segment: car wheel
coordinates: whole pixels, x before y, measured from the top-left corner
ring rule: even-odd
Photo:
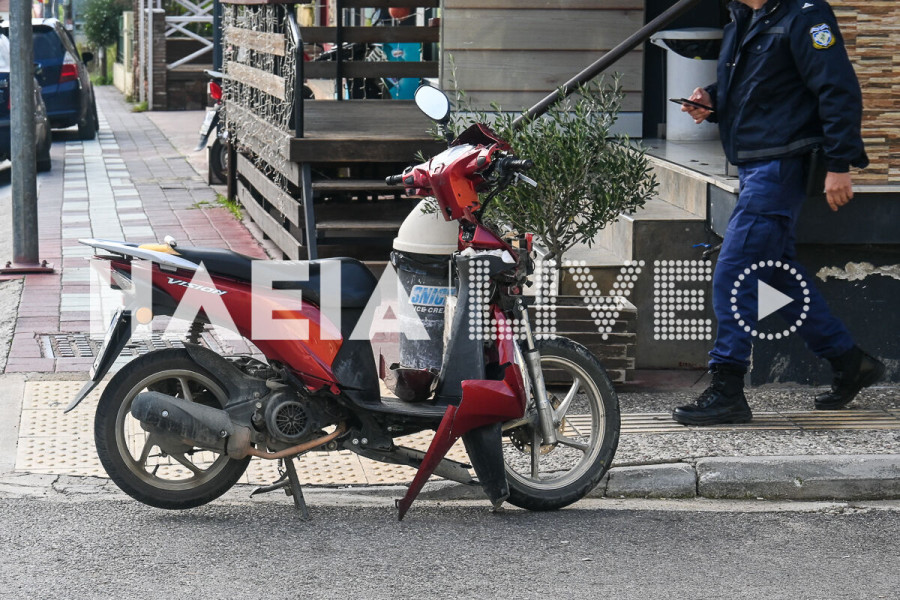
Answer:
[[[97,121],[94,107],[90,108],[86,113],[84,119],[78,122],[78,136],[80,140],[93,140],[97,133]]]
[[[38,173],[47,172],[51,170],[52,166],[49,149],[45,152],[45,156],[42,152],[42,155],[38,157],[36,164],[36,169]]]
[[[51,146],[52,138],[50,132],[50,126],[47,122],[46,129],[47,133],[46,138],[39,148],[37,153],[36,168],[37,172],[46,172],[50,171],[52,167],[51,160]]]

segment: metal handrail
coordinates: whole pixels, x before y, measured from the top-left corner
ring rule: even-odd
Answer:
[[[576,91],[582,85],[595,77],[608,68],[635,48],[644,43],[654,34],[674,21],[701,1],[699,0],[681,0],[675,4],[608,52],[603,56],[569,80],[558,90],[548,95],[514,120],[513,127],[519,129],[523,127],[530,121],[546,112],[550,107]]]
[[[343,48],[344,44],[343,39],[344,18],[343,2],[340,0],[336,0],[335,4],[336,10],[336,33],[335,44],[338,51],[336,54],[336,65],[335,70],[336,74],[335,83],[335,90],[336,98],[339,102],[343,100],[343,89],[342,85],[343,73]]]
[[[304,137],[303,108],[304,57],[303,42],[299,24],[297,23],[295,11],[288,9],[288,17],[289,31],[295,45],[294,54],[295,52],[294,94],[293,101],[295,133],[295,137],[300,138]]]

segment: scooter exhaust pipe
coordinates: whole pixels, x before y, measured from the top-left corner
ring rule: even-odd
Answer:
[[[142,427],[149,432],[162,438],[162,449],[166,445],[165,440],[170,440],[174,443],[182,443],[225,454],[234,459],[245,458],[251,448],[249,428],[235,424],[226,411],[188,401],[158,392],[143,392],[136,396],[131,407],[131,415],[141,422]]]

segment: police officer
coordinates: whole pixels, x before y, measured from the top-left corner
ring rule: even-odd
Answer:
[[[757,313],[756,285],[739,286],[746,269],[753,267],[755,276],[793,298],[807,297],[809,301],[789,303],[781,312],[791,324],[800,318],[804,303],[809,306],[797,331],[815,354],[830,361],[834,374],[832,390],[815,398],[816,409],[839,409],[851,402],[858,392],[884,376],[884,365],[858,348],[842,323],[834,317],[800,265],[794,263],[796,222],[806,194],[806,178],[810,153],[818,147],[824,155],[826,200],[834,212],[853,198],[850,166],[864,168],[868,163],[861,136],[861,91],[831,7],[823,0],[738,0],[729,5],[733,21],[725,27],[717,70],[717,84],[695,90],[690,99],[713,108],[713,112],[686,104],[682,107],[698,124],[705,120],[718,123],[727,160],[739,167],[740,194],[726,231],[713,278],[713,303],[718,322],[717,336],[709,364],[713,382],[692,405],[674,408],[673,417],[679,423],[695,425],[748,422],[753,417],[743,391],[743,379],[748,367]],[[769,265],[787,262],[794,272]]]

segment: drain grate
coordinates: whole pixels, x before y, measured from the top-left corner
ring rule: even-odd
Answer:
[[[39,339],[44,357],[51,358],[95,358],[102,344],[102,336],[93,337],[85,333],[55,333],[39,335]],[[173,348],[180,348],[184,347],[182,339],[164,337],[159,334],[152,334],[149,336],[132,338],[122,351],[121,355],[134,357],[142,355],[154,350]]]

